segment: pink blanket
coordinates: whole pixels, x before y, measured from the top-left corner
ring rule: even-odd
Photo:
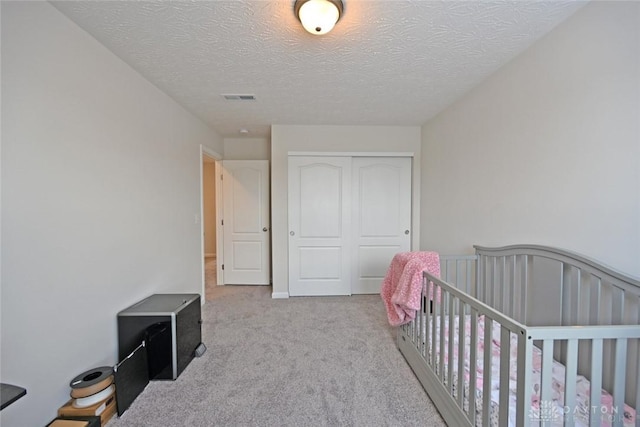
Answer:
[[[422,282],[422,274],[424,270],[439,278],[440,274],[440,266],[439,255],[435,252],[425,251],[421,252],[404,252],[396,254],[392,260],[382,284],[381,293],[387,312],[389,322],[393,327],[408,323],[416,317],[416,311],[420,309],[421,303],[420,299]]]

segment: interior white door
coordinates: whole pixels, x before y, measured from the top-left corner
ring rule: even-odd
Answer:
[[[382,282],[391,260],[396,253],[410,251],[411,239],[411,157],[370,157],[354,157],[352,164],[352,183],[353,215],[352,228],[353,232],[352,257],[353,262],[352,275],[352,294],[374,294],[380,292]]]
[[[225,161],[221,162],[223,167],[223,248],[224,255],[223,278],[224,284],[265,285],[270,284],[270,228],[269,205],[269,166],[268,161],[257,160],[247,161]]]
[[[289,253],[289,292],[290,296],[315,295],[350,295],[351,265],[350,232],[351,208],[351,157],[297,157],[293,156],[289,158],[288,177]]]

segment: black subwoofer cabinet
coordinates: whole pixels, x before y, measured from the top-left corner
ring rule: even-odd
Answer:
[[[201,300],[199,294],[155,294],[119,312],[117,316],[118,330],[119,361],[123,360],[137,348],[144,339],[146,344],[149,368],[149,379],[176,379],[194,357],[195,350],[201,342]]]

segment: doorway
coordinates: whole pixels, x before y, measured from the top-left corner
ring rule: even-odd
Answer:
[[[204,270],[206,294],[210,294],[213,286],[217,286],[217,268],[216,227],[215,214],[217,205],[216,202],[215,180],[216,174],[216,166],[215,159],[204,154],[203,159],[202,187],[203,191],[202,199],[203,219],[204,261]]]
[[[222,280],[218,280],[218,284],[245,285],[270,285],[270,219],[269,162],[265,160],[223,160],[222,165],[222,197],[218,199],[222,205],[223,234],[224,270]]]
[[[220,197],[221,193],[220,186],[217,177],[221,168],[220,164],[221,156],[201,145],[200,179],[201,183],[201,229],[202,237],[201,241],[202,273],[202,290],[203,300],[209,300],[211,295],[219,283],[220,276],[220,264],[222,260],[222,252],[218,241],[221,237],[221,231],[218,224],[219,211],[221,207]]]

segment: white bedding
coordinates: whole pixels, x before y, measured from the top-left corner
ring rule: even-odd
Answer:
[[[590,414],[603,420],[601,426],[611,426],[613,420],[621,420],[624,426],[632,427],[636,425],[636,411],[627,405],[617,410],[612,407],[613,401],[612,396],[603,390],[600,404],[591,406],[590,401],[590,382],[583,376],[578,376],[576,387],[577,393],[575,409],[564,406],[564,395],[565,367],[554,359],[552,370],[552,400],[548,402],[540,402],[541,364],[541,350],[534,346],[533,373],[533,392],[531,408],[528,415],[531,425],[536,425],[543,421],[549,421],[552,426],[562,426],[566,417],[577,426],[588,426]],[[479,316],[477,332],[479,339],[476,362],[472,368],[469,359],[470,316],[466,315],[465,334],[464,386],[464,410],[468,413],[468,404],[470,369],[477,371],[476,392],[476,425],[482,425],[482,383],[484,364],[484,316]],[[500,325],[494,321],[492,328],[492,340],[491,409],[490,418],[492,426],[498,426],[498,415],[500,367]],[[509,405],[509,426],[515,426],[516,402],[516,377],[517,335],[511,334],[510,354]],[[453,376],[454,396],[457,397],[458,359],[455,351],[453,365],[454,369]],[[445,320],[445,368],[444,377],[447,378],[446,365],[448,358],[448,324]],[[458,347],[459,333],[459,323],[456,317],[454,335],[454,348]],[[439,366],[437,361],[441,348],[436,344],[436,366]],[[436,333],[439,340],[439,323],[436,316]]]

